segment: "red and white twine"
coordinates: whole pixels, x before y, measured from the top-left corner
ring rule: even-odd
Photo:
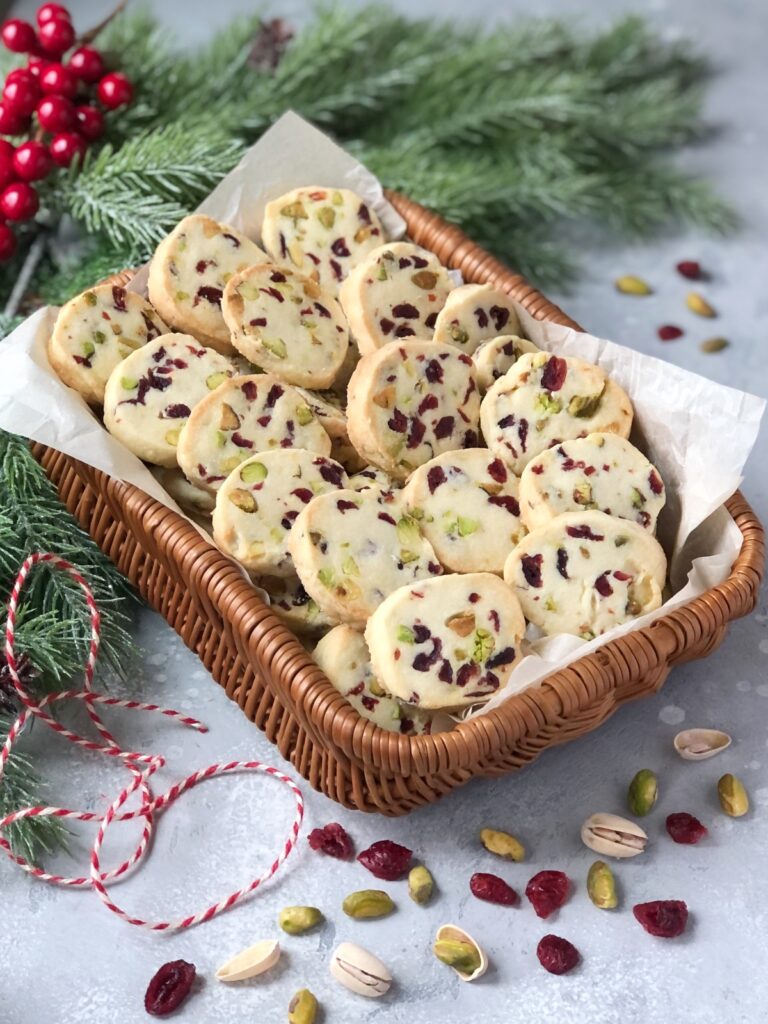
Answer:
[[[31,718],[37,718],[60,736],[78,746],[120,760],[131,774],[131,782],[125,786],[103,814],[49,806],[33,806],[20,809],[0,818],[0,846],[10,859],[35,878],[60,886],[93,888],[108,909],[129,923],[155,931],[182,929],[207,921],[233,907],[275,874],[295,845],[303,819],[304,805],[301,792],[292,780],[277,769],[257,761],[236,761],[212,765],[187,777],[159,796],[153,796],[149,780],[166,762],[162,755],[125,751],[100,718],[97,708],[101,706],[160,713],[202,733],[208,730],[202,723],[177,711],[152,704],[113,697],[93,691],[93,677],[99,649],[100,614],[88,583],[68,561],[52,553],[35,553],[28,557],[19,570],[8,604],[5,638],[5,658],[10,676],[23,709],[13,724],[0,753],[0,784],[13,747]],[[106,883],[123,875],[139,862],[147,851],[154,829],[156,813],[168,807],[184,793],[206,779],[240,771],[257,771],[277,779],[290,789],[295,799],[296,814],[288,836],[278,856],[262,874],[247,885],[199,912],[173,921],[149,921],[132,916],[118,906],[107,891]],[[91,632],[83,689],[62,691],[35,698],[25,688],[20,678],[14,649],[16,617],[21,593],[31,570],[40,562],[67,573],[82,589],[90,616]],[[89,875],[80,877],[67,877],[48,873],[14,852],[1,831],[15,822],[34,817],[50,817],[97,823],[99,827],[91,850]],[[134,853],[116,868],[102,872],[101,855],[106,833],[111,823],[143,818],[142,834]],[[46,709],[54,703],[70,700],[83,702],[101,741],[92,740],[71,731],[51,716]],[[134,793],[139,793],[140,805],[136,810],[121,810]]]

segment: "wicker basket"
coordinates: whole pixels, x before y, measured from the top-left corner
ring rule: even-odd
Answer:
[[[764,539],[761,524],[739,492],[726,503],[744,537],[741,551],[727,581],[659,620],[608,643],[487,714],[462,723],[448,733],[410,738],[382,730],[360,717],[332,687],[298,641],[257,596],[235,566],[186,521],[133,486],[122,483],[55,450],[36,444],[33,450],[70,510],[152,607],[162,614],[237,704],[311,785],[346,807],[398,816],[435,800],[474,777],[498,775],[523,767],[548,747],[579,737],[597,727],[624,702],[656,692],[674,664],[705,656],[723,641],[728,622],[753,609],[763,569]],[[393,193],[389,198],[407,222],[409,235],[472,282],[491,282],[505,289],[535,317],[577,327],[562,311],[452,226],[412,201]],[[127,272],[115,280],[129,280]]]

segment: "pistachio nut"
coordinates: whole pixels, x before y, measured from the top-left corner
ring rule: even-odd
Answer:
[[[618,858],[626,858],[636,856],[644,851],[647,843],[647,835],[638,824],[610,813],[595,813],[586,820],[581,827],[581,838],[585,845],[597,853]]]
[[[624,294],[643,296],[651,294],[652,290],[646,281],[635,275],[624,275],[615,280],[615,286],[618,291]]]
[[[386,994],[392,982],[392,976],[388,969],[377,957],[356,944],[344,942],[331,954],[330,971],[332,977],[351,991],[370,998],[376,998]]]
[[[408,891],[411,898],[418,904],[423,905],[429,902],[434,889],[434,881],[432,876],[428,869],[423,865],[419,865],[411,869],[408,876]]]
[[[321,923],[325,919],[322,913],[318,908],[307,906],[295,906],[284,908],[278,916],[278,922],[282,930],[292,935],[301,935]]]
[[[311,991],[305,988],[298,991],[291,1000],[288,1010],[288,1024],[315,1024],[318,1008],[318,1003],[316,998]]]
[[[676,735],[673,742],[676,751],[683,758],[689,760],[703,760],[719,754],[731,745],[732,739],[727,733],[712,729],[695,728],[682,731]]]
[[[686,298],[686,304],[689,309],[696,314],[703,317],[712,318],[717,315],[716,311],[704,297],[698,292],[690,291]]]
[[[618,904],[618,899],[614,876],[608,865],[603,861],[598,860],[593,863],[589,870],[587,880],[587,888],[588,894],[593,904],[600,909],[614,909]]]
[[[243,980],[260,975],[276,965],[281,955],[280,944],[275,940],[263,940],[238,953],[218,969],[216,973],[217,979],[223,982],[231,982]]]
[[[651,769],[642,769],[636,773],[631,782],[628,791],[628,805],[631,812],[637,816],[644,816],[648,814],[655,804],[658,796],[658,778]]]
[[[361,890],[349,894],[344,900],[342,906],[343,911],[350,917],[357,919],[379,918],[392,912],[395,908],[395,904],[387,893],[381,890]]]
[[[741,780],[729,773],[722,776],[718,782],[717,789],[721,807],[725,813],[732,817],[741,817],[749,811],[749,798],[746,790]]]
[[[471,982],[482,976],[488,968],[487,956],[473,937],[456,925],[446,924],[438,929],[432,949],[438,959],[452,968],[462,981]]]
[[[710,354],[718,352],[730,346],[730,342],[727,339],[721,336],[716,336],[704,340],[700,343],[699,347],[702,352],[706,354]]]
[[[512,835],[499,830],[485,828],[480,831],[480,839],[482,844],[488,851],[506,859],[510,859],[516,862],[522,862],[525,858],[525,849],[522,843]]]

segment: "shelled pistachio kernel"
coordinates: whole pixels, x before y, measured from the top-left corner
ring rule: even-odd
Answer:
[[[743,783],[734,775],[727,773],[720,778],[717,788],[720,805],[724,812],[731,817],[741,817],[749,811],[749,798]]]
[[[318,925],[324,920],[324,916],[318,908],[307,906],[293,906],[282,909],[278,917],[278,923],[282,930],[292,935],[301,935]]]
[[[593,863],[588,871],[587,884],[588,894],[593,904],[600,909],[614,909],[618,904],[618,899],[614,876],[610,868],[604,861],[598,860]]]
[[[656,803],[658,796],[658,780],[656,774],[651,769],[642,769],[636,773],[631,782],[628,791],[628,805],[631,813],[637,816],[644,816],[648,814]]]
[[[686,298],[686,304],[691,311],[700,316],[708,318],[712,318],[718,316],[715,310],[710,304],[699,292],[690,291]]]
[[[288,1024],[314,1024],[317,1018],[318,1007],[318,1003],[316,998],[310,990],[305,988],[298,991],[291,1000],[288,1010]]]
[[[446,964],[463,974],[468,975],[472,974],[481,967],[481,959],[479,951],[475,946],[468,942],[451,939],[441,939],[434,942],[433,949],[436,957]]]
[[[344,900],[342,906],[343,911],[350,917],[357,919],[379,918],[392,912],[395,908],[395,904],[387,893],[381,890],[362,890],[349,894]]]
[[[432,876],[428,869],[423,865],[419,865],[411,869],[408,876],[408,891],[411,898],[418,904],[423,905],[429,902],[434,890],[434,881]]]
[[[483,846],[490,852],[498,856],[518,862],[522,862],[525,858],[526,851],[522,843],[516,838],[510,834],[499,830],[485,828],[480,831],[480,839]]]
[[[624,275],[615,280],[615,286],[618,291],[624,294],[628,294],[640,296],[645,296],[651,294],[652,290],[650,286],[641,278],[634,275]]]

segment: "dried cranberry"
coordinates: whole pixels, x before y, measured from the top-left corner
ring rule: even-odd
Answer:
[[[392,308],[392,314],[396,317],[402,319],[419,319],[419,311],[413,304],[407,303],[400,303]]]
[[[444,416],[439,419],[434,428],[435,439],[444,439],[451,436],[455,423],[455,417],[451,416]]]
[[[566,529],[567,534],[572,537],[578,539],[585,539],[598,542],[604,540],[604,536],[593,533],[590,527],[586,525],[582,525],[580,526],[567,526]]]
[[[238,431],[232,433],[230,440],[235,445],[242,448],[251,449],[254,447],[254,442],[240,434]]]
[[[223,296],[223,291],[213,286],[201,286],[197,291],[193,305],[196,305],[200,299],[204,299],[214,305],[220,306]]]
[[[568,556],[566,548],[558,548],[557,553],[557,569],[560,575],[566,579],[570,579],[567,572]]]
[[[677,340],[679,338],[684,334],[683,330],[675,325],[665,324],[657,328],[657,334],[660,340],[665,341]]]
[[[389,428],[394,431],[400,433],[405,433],[408,425],[408,421],[406,415],[396,407],[393,409],[392,416],[388,421]]]
[[[333,242],[331,246],[331,250],[337,257],[350,257],[350,252],[344,238],[340,237]]]
[[[164,412],[164,416],[167,418],[184,418],[189,416],[191,412],[190,408],[184,404],[178,403],[167,406]]]
[[[686,927],[688,916],[688,909],[686,903],[680,900],[657,900],[633,906],[633,911],[635,918],[649,934],[659,937],[670,938],[676,937],[682,934]]]
[[[516,516],[520,516],[520,508],[518,500],[514,496],[508,495],[493,495],[489,497],[489,504],[503,508],[511,515]]]
[[[443,369],[439,362],[435,359],[431,359],[427,364],[425,368],[425,376],[428,382],[433,383],[442,383],[444,378]]]
[[[523,575],[530,586],[539,588],[543,585],[541,572],[542,558],[540,553],[535,555],[523,555],[521,560],[522,564]]]
[[[608,579],[608,573],[603,573],[595,579],[594,588],[603,597],[610,597],[613,593],[613,589]]]
[[[412,854],[410,849],[388,840],[383,840],[373,843],[370,847],[359,854],[357,860],[376,877],[390,882],[399,879],[410,869]]]
[[[494,328],[499,336],[502,332],[502,328],[508,323],[510,314],[508,309],[495,305],[490,307],[489,312],[494,324]]]
[[[310,832],[308,839],[309,844],[312,849],[323,853],[336,859],[347,860],[353,856],[353,847],[351,839],[345,829],[338,823],[330,823],[321,828],[317,828]]]
[[[551,356],[544,368],[541,379],[541,387],[550,392],[561,390],[567,374],[567,364],[565,360],[556,356]]]
[[[316,460],[314,464],[319,466],[319,471],[322,478],[327,482],[332,484],[337,487],[341,487],[342,483],[343,471],[340,466],[327,464],[322,460]]]
[[[675,843],[692,845],[708,835],[708,829],[694,816],[686,812],[669,814],[666,820],[667,832]]]
[[[358,510],[358,506],[355,502],[348,500],[344,499],[340,499],[336,501],[337,509],[343,514],[349,510]]]
[[[277,401],[284,393],[284,388],[278,384],[273,384],[268,392],[265,404],[267,408],[273,408]]]
[[[505,647],[492,657],[488,659],[485,664],[486,669],[498,668],[502,665],[506,665],[515,660],[515,651],[514,647]]]
[[[146,991],[144,1003],[146,1012],[154,1016],[166,1016],[178,1008],[188,996],[195,978],[196,970],[195,965],[183,960],[175,960],[167,963],[160,967],[151,980]]]
[[[545,870],[539,872],[531,878],[526,887],[525,892],[526,896],[531,903],[537,915],[541,918],[547,918],[565,902],[569,891],[569,881],[567,876],[563,871]]]
[[[487,467],[488,472],[492,479],[499,483],[504,483],[507,479],[508,474],[505,466],[501,459],[495,458]]]
[[[406,444],[406,447],[410,449],[416,448],[422,441],[426,432],[426,426],[423,421],[415,417],[411,417],[410,428]],[[437,427],[435,432],[437,437],[442,436],[437,433]]]
[[[698,261],[688,260],[677,262],[676,269],[681,275],[689,279],[696,280],[700,279],[702,275],[701,267]]]
[[[567,973],[575,967],[579,961],[580,955],[577,949],[567,940],[549,933],[541,939],[537,947],[537,955],[540,963],[549,973],[560,975]]]
[[[427,479],[430,494],[433,494],[437,488],[446,482],[446,475],[442,467],[436,466],[428,470]]]
[[[490,873],[474,873],[471,878],[469,885],[471,893],[479,899],[493,903],[508,906],[519,904],[519,897],[516,891],[503,879]]]
[[[380,321],[380,329],[384,335],[388,335],[393,329],[395,325],[393,321],[387,318],[382,318]]]
[[[113,286],[112,290],[113,302],[116,309],[122,312],[127,312],[126,301],[126,292],[124,288],[117,286]]]
[[[663,489],[663,484],[661,479],[655,470],[651,470],[649,477],[649,484],[653,493],[657,495],[661,494]]]
[[[432,394],[428,394],[423,399],[419,405],[417,411],[420,416],[424,414],[427,411],[438,408],[439,402],[436,396]]]

